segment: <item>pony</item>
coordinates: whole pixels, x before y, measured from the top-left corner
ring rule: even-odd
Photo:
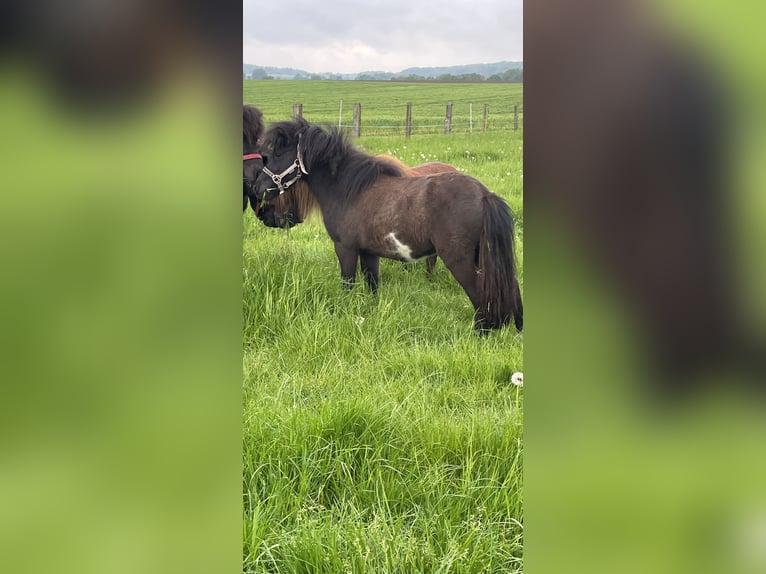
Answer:
[[[264,166],[264,159],[260,151],[260,140],[264,132],[263,114],[257,107],[250,105],[243,105],[243,213],[249,202],[253,211],[261,222],[268,227],[281,228],[290,228],[302,222],[317,209],[317,205],[305,183],[298,181],[295,186],[271,201],[257,201],[247,181],[254,181]],[[422,175],[441,172],[458,171],[454,166],[439,162],[429,162],[410,168],[393,156],[379,156],[393,163],[397,163],[407,175]],[[435,269],[436,257],[428,257],[427,268],[429,273]]]
[[[270,227],[292,227],[304,221],[319,210],[315,197],[304,180],[299,180],[284,193],[264,204],[261,209],[273,208],[264,217],[258,216],[264,224]],[[405,176],[416,176],[447,172],[458,172],[457,168],[449,164],[435,161],[409,167],[396,157],[388,155],[378,155],[377,158],[399,166]],[[434,272],[438,256],[433,255],[426,258],[426,269],[429,274]]]
[[[501,328],[512,320],[519,332],[523,327],[523,307],[516,272],[513,217],[506,202],[473,177],[457,172],[410,176],[396,163],[370,155],[354,147],[345,133],[335,128],[324,129],[301,118],[273,124],[264,137],[267,165],[254,182],[256,199],[274,199],[301,178],[308,184],[320,207],[325,227],[334,244],[345,287],[354,286],[358,261],[367,286],[375,294],[379,284],[379,257],[408,261],[435,254],[439,256],[466,293],[474,308],[474,327],[480,333]]]

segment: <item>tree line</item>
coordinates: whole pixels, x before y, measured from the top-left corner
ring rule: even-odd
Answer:
[[[426,82],[430,81],[437,82],[523,82],[523,69],[510,69],[500,74],[494,74],[487,76],[477,73],[451,74],[442,74],[435,76],[425,76],[414,74],[402,76],[391,77],[389,81],[420,82]],[[375,80],[378,78],[363,74],[355,78],[358,80]]]
[[[381,81],[386,80],[400,82],[523,82],[523,68],[512,68],[503,72],[487,76],[477,73],[451,74],[442,74],[434,76],[427,76],[415,74],[401,75],[396,75],[388,73],[365,73],[357,75],[353,80],[364,81]],[[338,80],[351,79],[338,74],[297,74],[291,79],[302,80]],[[243,73],[243,79],[262,80],[273,80],[277,78],[270,75],[262,68],[256,68],[248,75]]]

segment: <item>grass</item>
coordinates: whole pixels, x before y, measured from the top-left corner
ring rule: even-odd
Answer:
[[[472,330],[472,308],[463,291],[441,262],[431,277],[422,264],[381,260],[381,288],[373,297],[360,281],[351,291],[342,289],[333,246],[320,221],[309,221],[288,231],[265,228],[249,213],[244,216],[244,375],[243,568],[245,572],[463,573],[522,572],[522,453],[523,391],[511,383],[511,374],[523,370],[522,339],[511,327],[479,339]],[[433,160],[447,161],[477,177],[508,200],[517,218],[517,248],[523,286],[521,191],[521,132],[482,133],[402,137],[362,137],[356,142],[372,153],[393,153],[409,164]]]

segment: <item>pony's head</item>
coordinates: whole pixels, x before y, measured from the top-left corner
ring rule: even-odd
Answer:
[[[335,127],[324,128],[309,123],[301,118],[274,124],[264,137],[263,142],[268,163],[255,183],[255,194],[258,199],[271,199],[284,193],[304,176],[307,182],[320,176],[335,178],[347,197],[352,197],[366,189],[381,175],[404,176],[404,171],[398,166],[384,160],[379,160],[354,146],[348,134]]]
[[[252,208],[257,211],[255,197],[253,191],[253,185],[264,166],[264,161],[260,145],[260,140],[263,134],[264,127],[261,110],[253,106],[243,105],[243,212],[246,208],[249,197]]]
[[[266,155],[266,165],[254,183],[255,195],[259,200],[267,200],[275,198],[283,194],[304,175],[308,174],[304,161],[301,146],[302,137],[313,126],[301,118],[275,123],[263,138],[263,149]]]

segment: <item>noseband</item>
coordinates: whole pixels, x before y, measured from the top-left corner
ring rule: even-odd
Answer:
[[[289,167],[279,174],[276,174],[264,166],[262,170],[265,173],[270,177],[279,190],[279,195],[281,195],[287,191],[289,187],[301,178],[302,174],[308,175],[308,173],[303,162],[300,146],[300,137],[296,148],[297,152],[297,156],[294,162]],[[282,181],[287,177],[294,173],[292,172],[296,172],[293,178],[286,182]]]

